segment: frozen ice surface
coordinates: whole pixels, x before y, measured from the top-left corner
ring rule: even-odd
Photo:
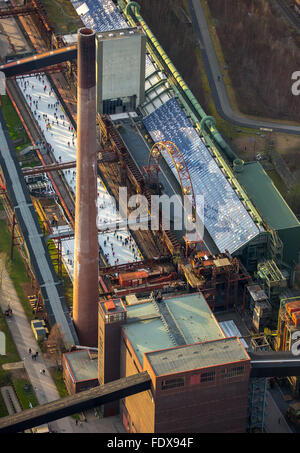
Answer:
[[[42,75],[29,77],[24,79],[20,78],[17,79],[18,84],[32,112],[44,135],[46,142],[51,146],[51,150],[55,158],[58,163],[64,163],[76,160],[76,147],[77,145],[76,134],[64,111],[50,85],[46,76]],[[141,259],[141,255],[135,242],[127,229],[124,228],[119,231],[115,231],[106,233],[99,233],[99,243],[106,257],[108,264],[113,265],[137,261]],[[99,229],[105,228],[106,223],[122,221],[120,214],[114,208],[114,204],[113,200],[108,193],[100,177],[97,180],[98,201],[97,199],[98,211],[98,216],[97,221]],[[74,268],[74,239],[62,240],[62,251],[64,262],[70,275],[73,276]],[[76,168],[63,170],[66,181],[75,196],[76,190]],[[64,231],[68,228],[68,224],[57,228]],[[41,150],[43,144],[38,144]],[[54,233],[58,231],[54,229]]]

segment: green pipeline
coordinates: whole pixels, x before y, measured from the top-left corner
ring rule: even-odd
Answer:
[[[214,118],[207,115],[200,105],[175,67],[168,56],[163,49],[143,18],[140,14],[140,5],[133,1],[126,4],[127,0],[119,0],[119,4],[132,26],[136,26],[138,22],[142,27],[155,49],[168,67],[173,78],[181,89],[175,89],[175,83],[172,83],[172,87],[184,106],[190,114],[197,128],[211,144],[214,152],[217,158],[221,163],[225,169],[230,179],[236,187],[241,196],[247,204],[252,214],[260,226],[263,222],[259,214],[249,199],[247,195],[233,174],[232,170],[213,143],[217,144],[222,150],[228,158],[230,163],[233,164],[234,160],[240,160],[237,156],[226,143],[216,128],[216,122]],[[184,98],[185,95],[197,115],[195,115]],[[183,92],[184,96],[180,93]]]
[[[203,129],[204,126],[209,124],[211,125],[210,132],[214,140],[220,147],[226,155],[231,164],[238,157],[226,143],[216,128],[216,124],[215,120],[207,116],[205,112],[177,70],[168,56],[164,51],[160,44],[140,14],[140,5],[134,1],[127,4],[124,10],[126,17],[131,17],[135,16],[136,20],[140,23],[151,42],[167,66],[170,72],[196,112],[199,116],[199,118],[195,125],[206,135],[208,131]],[[199,126],[199,119],[201,119],[201,122]]]

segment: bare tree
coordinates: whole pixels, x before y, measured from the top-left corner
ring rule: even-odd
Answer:
[[[61,365],[61,359],[62,355],[65,351],[64,338],[64,336],[61,331],[60,325],[57,322],[52,328],[48,337],[48,338],[45,343],[46,347],[47,354],[47,358],[58,367],[59,366]]]

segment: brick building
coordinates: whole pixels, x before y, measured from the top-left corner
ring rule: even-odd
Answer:
[[[122,399],[119,403],[104,409],[104,415],[110,415],[120,410],[124,425],[128,432],[156,433],[177,432],[245,432],[247,424],[247,405],[250,370],[250,359],[243,345],[237,337],[226,338],[223,332],[203,297],[200,293],[165,298],[160,302],[153,301],[125,306],[120,299],[107,306],[104,301],[99,303],[99,342],[98,369],[100,384],[147,370],[152,380],[151,390]]]
[[[63,377],[69,394],[74,394],[79,392],[99,385],[97,374],[97,355],[93,354],[88,350],[78,350],[72,352],[63,354],[62,362],[63,370]]]

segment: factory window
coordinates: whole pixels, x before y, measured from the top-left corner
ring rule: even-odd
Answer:
[[[215,379],[215,371],[211,372],[209,372],[201,373],[201,382],[205,382],[212,381]]]
[[[228,378],[233,377],[240,376],[244,374],[244,366],[240,366],[238,367],[226,369],[223,369],[222,372],[222,378]]]
[[[117,314],[112,314],[108,315],[108,322],[112,322],[121,321],[125,319],[124,313],[115,313]]]
[[[184,386],[184,378],[179,378],[175,379],[162,381],[161,387],[163,391],[164,390],[171,389],[176,387],[180,387]]]

